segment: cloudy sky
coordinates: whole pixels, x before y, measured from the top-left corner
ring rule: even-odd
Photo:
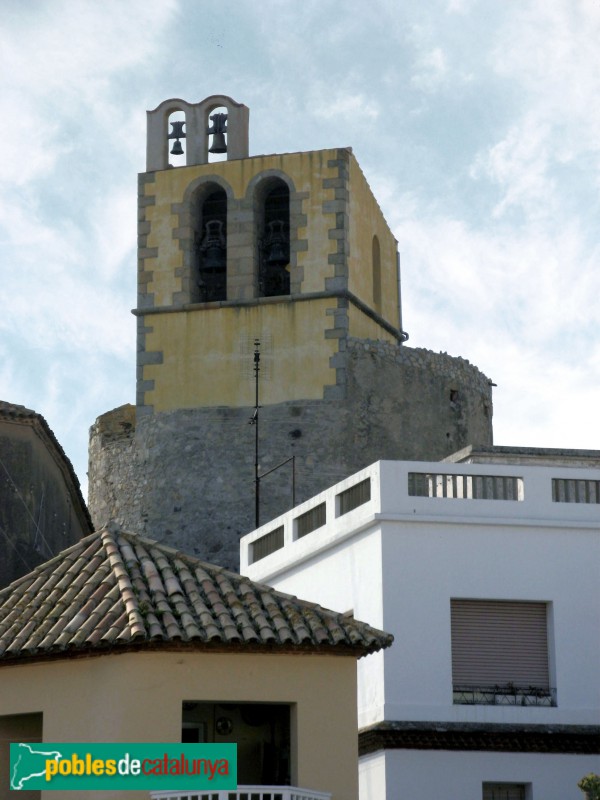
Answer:
[[[134,399],[136,271],[136,174],[145,168],[145,112],[171,96],[196,102],[211,94],[227,94],[250,107],[250,155],[351,145],[399,242],[402,260],[404,325],[412,345],[466,357],[494,381],[495,444],[600,449],[600,3],[596,0],[232,0],[0,0],[0,399],[34,408],[48,420],[86,488],[88,428],[99,414]]]

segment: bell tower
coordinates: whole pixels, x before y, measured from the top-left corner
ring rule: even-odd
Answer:
[[[253,385],[240,380],[241,359],[247,355],[247,341],[268,341],[271,377],[261,396],[264,404],[340,396],[343,392],[343,344],[348,335],[402,343],[398,289],[396,242],[349,148],[302,153],[248,156],[248,109],[225,96],[213,96],[195,105],[170,99],[148,114],[147,172],[141,176],[139,201],[140,231],[138,313],[138,413],[145,414],[177,409],[217,406],[237,407],[252,405]],[[184,165],[171,168],[168,162],[169,149],[178,154],[183,149]],[[185,122],[172,122],[171,133],[166,124],[175,111],[185,114]],[[208,161],[214,152],[225,154],[225,160]]]
[[[491,444],[491,392],[487,378],[465,360],[408,347],[402,322],[397,243],[350,148],[249,156],[249,109],[226,95],[214,95],[194,105],[172,98],[148,113],[146,171],[139,176],[138,209],[137,392],[137,405],[100,416],[90,435],[90,507],[96,526],[111,518],[137,532],[165,530],[165,541],[227,566],[237,566],[239,536],[255,527],[254,489],[256,473],[261,475],[260,523],[288,509],[292,500],[290,471],[276,466],[295,456],[295,502],[302,501],[379,458],[437,460],[471,443]],[[259,383],[253,379],[253,343],[260,342]],[[260,435],[247,423],[260,417]]]

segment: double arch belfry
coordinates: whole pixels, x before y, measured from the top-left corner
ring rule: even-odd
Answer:
[[[228,96],[220,95],[213,95],[194,105],[177,98],[164,101],[153,110],[147,112],[147,160],[146,168],[148,172],[169,168],[169,148],[173,141],[169,137],[169,117],[176,112],[184,113],[185,119],[182,136],[185,144],[185,166],[199,165],[209,163],[209,130],[214,124],[210,119],[212,111],[219,108],[225,108],[227,115],[226,128],[227,160],[247,158],[249,150],[248,138],[249,118],[249,110],[245,105],[238,103]]]
[[[180,220],[174,234],[182,251],[181,290],[173,299],[175,304],[233,301],[244,302],[263,297],[287,296],[300,292],[302,276],[297,264],[298,251],[306,248],[306,242],[298,239],[298,228],[306,223],[306,217],[301,213],[304,196],[297,193],[292,180],[280,170],[265,170],[250,179],[244,197],[236,198],[232,186],[216,172],[197,177],[186,188],[181,205],[176,208]]]

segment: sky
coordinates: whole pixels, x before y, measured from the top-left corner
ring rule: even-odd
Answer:
[[[135,399],[136,176],[145,169],[146,111],[173,96],[195,103],[212,94],[226,94],[250,107],[250,155],[351,146],[398,241],[402,264],[403,326],[410,336],[409,345],[462,356],[478,366],[494,383],[494,440],[496,445],[600,449],[600,1],[594,0],[235,0],[0,0],[0,399],[32,408],[44,416],[73,464],[86,494],[88,429],[100,414]]]

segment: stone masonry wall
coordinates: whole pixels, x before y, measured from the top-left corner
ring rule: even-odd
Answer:
[[[281,403],[261,408],[259,421],[260,469],[262,474],[295,454],[297,504],[378,459],[438,460],[470,444],[492,444],[492,407],[490,382],[478,369],[461,358],[386,343],[348,339],[346,347],[345,398]],[[248,424],[253,408],[209,408],[180,410],[142,416],[131,426],[131,408],[126,406],[100,417],[90,431],[89,508],[97,528],[112,518],[125,528],[175,546],[214,563],[237,569],[239,562],[239,537],[254,528],[254,427]],[[292,506],[290,463],[261,480],[261,525]]]

